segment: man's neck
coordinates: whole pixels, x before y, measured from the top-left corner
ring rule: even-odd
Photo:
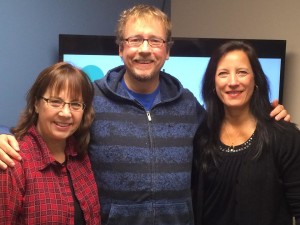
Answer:
[[[132,78],[125,73],[124,77],[124,81],[128,89],[136,93],[143,94],[148,94],[152,93],[158,88],[159,84],[159,77],[155,78],[156,79],[142,80],[140,81],[136,79]]]

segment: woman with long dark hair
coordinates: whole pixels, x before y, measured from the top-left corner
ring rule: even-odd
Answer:
[[[268,115],[272,108],[270,104],[268,81],[263,71],[255,51],[251,45],[240,41],[231,41],[220,46],[213,55],[210,60],[203,79],[202,88],[202,94],[207,112],[206,117],[206,123],[201,124],[195,137],[193,182],[195,218],[196,224],[213,225],[246,224],[257,225],[285,225],[292,224],[292,217],[295,216],[299,225],[300,209],[300,133],[294,124],[283,121],[276,121]]]

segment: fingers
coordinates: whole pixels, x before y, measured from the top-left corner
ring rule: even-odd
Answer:
[[[10,135],[7,135],[7,141],[8,143],[14,150],[19,151],[19,146],[17,141],[14,136]]]
[[[2,134],[0,136],[0,160],[1,160],[5,162],[5,159],[7,159],[8,155],[17,160],[21,160],[21,158],[17,151],[19,151],[19,146],[17,141],[14,136],[10,135]]]
[[[283,105],[276,104],[278,105],[273,107],[276,107],[271,111],[270,115],[271,117],[275,117],[276,120],[279,120],[283,118],[287,115],[287,111],[284,109]],[[274,103],[275,102],[272,102],[272,106]]]
[[[0,134],[0,169],[6,169],[8,166],[11,167],[15,166],[15,163],[13,159],[20,160],[21,160],[21,157],[16,150],[16,149],[19,150],[18,144],[16,140],[13,136],[9,135],[2,134],[1,136]]]
[[[19,161],[22,159],[18,152],[9,145],[7,144],[5,145],[3,145],[1,149],[0,147],[0,160],[4,161],[5,162],[9,162],[11,165],[13,162],[14,161],[9,158],[11,158],[15,159]]]
[[[2,170],[6,170],[7,169],[7,165],[0,160],[0,169]]]
[[[289,113],[288,115],[288,112],[284,107],[283,105],[279,104],[278,100],[276,99],[271,103],[273,108],[273,109],[270,114],[270,117],[274,117],[274,119],[278,121],[283,119],[284,120],[288,122],[291,122],[291,117]]]
[[[284,119],[285,121],[290,122],[291,122],[291,116],[292,115],[288,114],[287,115]]]
[[[13,167],[15,166],[15,162],[7,155],[5,151],[2,150],[4,149],[0,149],[0,167],[1,169],[5,169],[8,167],[6,166]],[[11,156],[14,157],[18,157],[18,153],[17,155]],[[15,152],[14,149],[13,152]]]
[[[282,110],[275,116],[275,120],[279,121],[280,120],[282,119],[288,122],[292,121],[291,120],[291,118],[290,114],[288,114],[287,110],[284,109]]]

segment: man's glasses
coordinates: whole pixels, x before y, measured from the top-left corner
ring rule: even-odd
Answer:
[[[135,37],[130,37],[126,39],[122,39],[131,47],[137,47],[141,46],[144,42],[145,41],[147,41],[150,46],[156,48],[162,47],[166,42],[166,41],[160,38],[154,37],[146,39],[142,37],[137,36]]]
[[[62,109],[66,104],[69,105],[69,109],[72,111],[81,111],[85,109],[86,105],[84,103],[78,102],[64,102],[64,101],[60,99],[50,98],[41,97],[49,106],[55,109]]]

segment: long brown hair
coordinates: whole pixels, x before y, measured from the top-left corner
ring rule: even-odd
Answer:
[[[38,115],[35,111],[35,102],[49,89],[53,92],[58,93],[67,86],[69,92],[68,94],[76,99],[82,96],[83,101],[86,105],[80,125],[74,134],[78,144],[78,148],[75,149],[79,154],[86,153],[90,139],[90,126],[94,118],[94,112],[92,104],[94,93],[93,85],[86,74],[82,71],[68,63],[60,62],[48,67],[41,72],[28,92],[26,97],[27,103],[25,108],[21,115],[18,123],[16,127],[12,129],[12,133],[16,136],[17,139],[21,139],[32,125],[37,125]]]

